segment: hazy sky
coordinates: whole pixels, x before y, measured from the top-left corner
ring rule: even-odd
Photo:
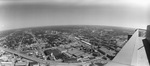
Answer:
[[[148,22],[148,10],[147,5],[144,5],[139,2],[135,3],[137,1],[129,2],[124,1],[127,3],[122,3],[124,0],[118,2],[118,0],[111,2],[111,0],[101,0],[99,3],[98,0],[82,0],[84,1],[78,0],[59,0],[45,1],[47,0],[42,1],[38,0],[38,2],[33,0],[31,1],[20,0],[22,1],[15,0],[13,1],[0,1],[0,30],[28,27],[39,26],[59,25],[103,25],[118,26],[127,27],[142,28],[146,28],[146,25],[150,24],[150,22]]]

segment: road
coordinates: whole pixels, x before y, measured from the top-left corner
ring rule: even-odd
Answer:
[[[54,64],[54,66],[56,62],[57,63],[56,61],[44,60],[34,57],[29,56],[25,54],[20,53],[20,51],[13,50],[11,49],[0,47],[0,50],[3,50],[7,52],[11,52],[10,53],[18,55],[30,60],[38,62],[44,64]],[[37,42],[39,51],[43,54],[44,54],[40,47],[40,46],[39,42],[36,38],[32,33],[27,33],[30,34],[31,34],[35,40]],[[1,39],[6,39],[6,37],[10,36],[16,32],[16,31],[0,39],[3,40]],[[22,49],[20,48],[18,48],[18,50]],[[22,42],[23,41],[21,41],[20,46]],[[23,39],[23,38],[22,37],[22,39]]]
[[[31,36],[35,39],[33,40],[36,41],[38,48],[37,46],[38,50],[39,54],[40,52],[45,58],[45,55],[41,48],[41,44],[42,45],[40,41],[39,42],[38,37],[37,39],[33,33],[28,31],[27,33],[31,35],[33,35]]]
[[[82,65],[86,63],[62,63],[54,61],[47,60],[43,60],[35,57],[32,57],[22,53],[19,52],[21,51],[18,51],[6,48],[0,47],[0,50],[5,50],[3,51],[9,52],[13,54],[15,54],[22,57],[30,60],[35,61],[39,63],[50,65],[54,66],[57,65],[65,65],[63,66],[70,65],[68,66],[73,65]],[[30,34],[31,34],[36,42],[37,42],[38,48],[40,53],[42,53],[42,55],[45,55],[42,50],[40,46],[40,42],[38,40],[35,36],[36,35],[34,35],[30,32],[27,33]],[[9,36],[13,34],[12,32],[10,35],[7,36]],[[19,47],[18,50],[22,48],[20,47]],[[21,46],[22,42],[22,40],[20,44]],[[6,38],[5,36],[4,40]],[[22,39],[23,39],[23,38],[22,37]]]
[[[9,49],[1,47],[0,46],[0,50],[3,50],[11,53],[16,54],[23,57],[27,59],[29,59],[33,61],[34,61],[45,64],[54,64],[58,62],[53,61],[44,60],[34,57],[28,56],[24,54],[22,54],[14,50]]]

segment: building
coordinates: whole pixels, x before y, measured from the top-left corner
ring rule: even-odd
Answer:
[[[14,66],[14,63],[12,62],[0,62],[0,66]]]
[[[83,54],[85,53],[75,48],[71,48],[66,52],[73,55],[77,57],[82,55]]]
[[[112,61],[108,62],[105,66],[149,66],[150,64],[150,24],[147,28],[146,33],[146,37],[142,37],[144,36],[140,37],[142,36],[138,34],[142,32],[139,32],[140,29],[137,29],[135,32],[123,47],[119,52],[114,58]]]
[[[40,63],[37,62],[29,62],[28,66],[36,66]]]
[[[19,62],[15,63],[15,66],[28,66],[28,63],[26,62]]]

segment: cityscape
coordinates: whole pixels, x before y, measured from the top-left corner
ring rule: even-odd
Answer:
[[[107,26],[89,25],[61,25],[59,26],[48,26],[42,27],[24,28],[11,30],[1,31],[0,34],[0,50],[1,48],[0,52],[0,65],[3,66],[45,66],[49,65],[49,66],[65,64],[85,64],[81,66],[102,66],[106,64],[112,60],[122,48],[128,40],[129,39],[129,35],[131,35],[134,33],[135,29],[130,28],[118,27]]]
[[[148,0],[90,0],[0,0],[0,66],[150,66],[150,32],[149,11],[149,7],[150,1]]]

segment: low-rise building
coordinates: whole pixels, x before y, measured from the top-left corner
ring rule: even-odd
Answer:
[[[0,62],[0,66],[14,66],[14,63],[12,62]]]
[[[0,59],[4,61],[8,61],[9,60],[8,56],[4,55],[3,54],[0,58]]]
[[[77,56],[77,57],[82,55],[83,54],[85,53],[75,48],[72,48],[68,50],[68,53],[73,55]]]
[[[26,62],[19,62],[15,63],[15,66],[28,66],[28,63]]]
[[[36,62],[29,62],[28,66],[37,66],[39,64]]]
[[[110,51],[105,47],[101,47],[99,50],[103,53],[101,54],[104,54]]]

